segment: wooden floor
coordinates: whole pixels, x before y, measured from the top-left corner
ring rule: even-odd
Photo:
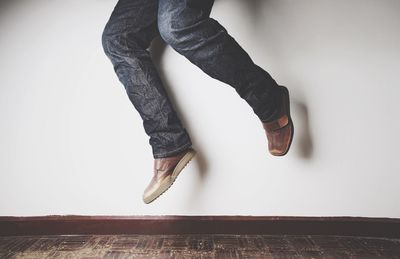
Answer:
[[[0,237],[0,258],[310,258],[400,258],[400,239],[336,236],[298,235],[229,235],[222,234],[205,235],[195,234],[197,235],[64,235],[42,236],[20,236]]]

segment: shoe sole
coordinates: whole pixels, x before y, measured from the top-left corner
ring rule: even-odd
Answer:
[[[272,155],[277,156],[283,156],[287,154],[289,150],[292,143],[293,138],[294,134],[294,126],[291,118],[290,111],[290,98],[288,89],[286,87],[282,86],[284,90],[286,93],[286,100],[288,115],[289,120],[288,125],[289,126],[291,126],[291,134],[288,146],[285,152],[283,153],[271,153]]]
[[[190,161],[196,154],[196,151],[193,149],[191,149],[181,158],[174,169],[173,173],[168,177],[164,179],[157,190],[149,196],[147,198],[143,199],[146,204],[147,204],[153,201],[166,191],[169,189],[169,188],[174,182],[180,173]]]

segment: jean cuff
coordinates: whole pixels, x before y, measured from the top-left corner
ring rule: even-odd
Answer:
[[[158,158],[162,158],[170,156],[173,156],[178,154],[192,146],[192,144],[193,143],[189,142],[185,144],[176,149],[167,151],[165,152],[155,154],[155,152],[153,155],[154,159]]]

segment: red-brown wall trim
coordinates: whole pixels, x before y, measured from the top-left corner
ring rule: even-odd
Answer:
[[[400,238],[400,219],[396,218],[341,217],[306,217],[284,216],[171,216],[92,216],[66,215],[50,215],[48,216],[22,217],[0,217],[0,236],[11,235],[51,235],[84,234],[203,234],[262,234],[323,235],[364,236],[396,238]]]

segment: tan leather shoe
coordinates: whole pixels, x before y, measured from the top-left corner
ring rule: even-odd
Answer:
[[[275,156],[281,156],[285,155],[288,151],[290,147],[293,137],[294,132],[294,128],[292,120],[290,114],[290,106],[289,93],[288,89],[284,86],[280,86],[283,90],[282,108],[281,117],[273,121],[269,122],[262,122],[263,127],[266,133],[268,141],[268,149],[271,154]]]
[[[154,159],[153,176],[149,184],[144,191],[143,196],[143,201],[146,203],[150,203],[158,197],[168,189],[173,183],[179,174],[191,159],[195,156],[196,152],[192,147],[174,156],[167,157],[163,158],[158,158]]]

